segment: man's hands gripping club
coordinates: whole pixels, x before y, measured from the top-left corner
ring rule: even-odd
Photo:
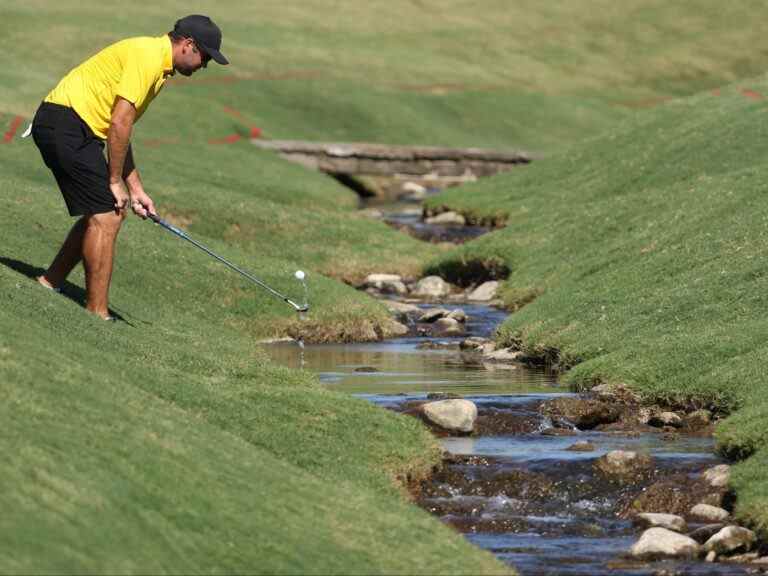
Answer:
[[[130,202],[132,211],[141,218],[146,219],[149,214],[157,214],[152,200],[145,192],[138,172],[133,165],[130,138],[136,115],[136,110],[132,103],[122,98],[118,97],[112,112],[110,127],[108,134],[109,175],[110,189],[115,199],[115,211],[119,214],[123,212]]]

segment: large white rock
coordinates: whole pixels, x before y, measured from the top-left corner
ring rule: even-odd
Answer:
[[[496,295],[498,289],[499,283],[498,281],[487,281],[479,286],[467,295],[467,299],[473,301],[488,301],[493,299]]]
[[[415,286],[413,291],[413,295],[418,297],[439,298],[447,296],[451,292],[450,285],[438,276],[428,276],[418,281]]]
[[[462,399],[452,399],[426,403],[422,408],[425,417],[431,422],[444,429],[451,431],[466,432],[470,432],[474,429],[474,425],[478,414],[477,407],[473,402]]]
[[[694,506],[690,511],[690,515],[702,521],[711,523],[722,522],[729,518],[730,514],[722,508],[707,504],[701,503]]]
[[[704,545],[704,549],[708,551],[714,551],[719,554],[726,554],[738,550],[749,551],[756,540],[756,536],[754,532],[742,527],[732,525],[725,527],[716,534],[711,537]]]
[[[694,558],[699,555],[701,548],[697,542],[689,537],[661,527],[655,527],[646,530],[632,547],[629,553],[636,558],[646,560],[651,560],[663,558]]]
[[[681,517],[673,514],[653,513],[640,513],[635,518],[635,522],[640,525],[647,528],[658,527],[665,528],[677,532],[684,532],[688,529],[685,520]]]
[[[384,293],[399,294],[407,294],[407,289],[401,276],[392,274],[369,274],[366,278],[364,282],[365,287],[374,289]]]
[[[707,470],[703,474],[704,479],[710,484],[710,486],[718,488],[727,486],[730,480],[731,470],[730,466],[726,464],[721,464]]]

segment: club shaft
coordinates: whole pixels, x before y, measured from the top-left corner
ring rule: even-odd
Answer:
[[[301,311],[305,308],[296,304],[287,297],[275,290],[246,271],[240,268],[212,251],[204,245],[195,240],[178,228],[168,223],[161,218],[155,215],[149,214],[150,219],[162,227],[189,242],[198,248],[261,287],[292,306],[297,310]]]

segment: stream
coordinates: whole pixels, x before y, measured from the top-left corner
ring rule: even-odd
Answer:
[[[730,575],[751,573],[745,565],[672,560],[645,562],[630,559],[627,552],[643,531],[621,512],[653,482],[668,478],[699,478],[704,470],[722,462],[714,453],[713,439],[682,434],[609,432],[566,430],[563,434],[547,435],[552,423],[541,411],[542,404],[558,397],[575,396],[548,371],[522,366],[468,362],[458,348],[460,338],[409,337],[365,344],[307,345],[302,352],[293,342],[264,346],[271,358],[282,365],[314,371],[327,388],[352,394],[391,410],[404,411],[420,401],[454,395],[473,401],[478,406],[478,422],[492,422],[501,417],[514,425],[500,428],[491,425],[479,426],[472,435],[439,438],[447,453],[443,470],[421,488],[416,503],[465,535],[470,542],[490,551],[524,575]],[[653,479],[628,485],[609,482],[594,472],[594,460],[616,448],[650,454],[654,463]],[[467,336],[490,337],[508,313],[482,304],[418,303],[424,309],[440,306],[463,309],[467,314]],[[576,441],[588,440],[594,449],[584,452],[570,449]],[[424,347],[425,343],[440,343],[437,349]],[[689,531],[700,525],[689,523]],[[454,238],[465,239],[461,232]]]

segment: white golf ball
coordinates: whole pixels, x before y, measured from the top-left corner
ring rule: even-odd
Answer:
[[[305,278],[305,274],[303,271],[299,270],[297,270],[294,275],[296,279],[301,280],[302,280]]]

